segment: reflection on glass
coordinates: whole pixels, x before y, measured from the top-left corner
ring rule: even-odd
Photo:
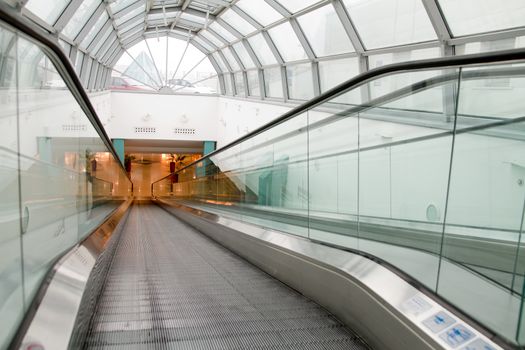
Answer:
[[[59,74],[42,49],[19,34],[15,36],[2,28],[0,32],[0,56],[3,62],[0,68],[1,103],[0,136],[0,195],[2,199],[0,221],[2,228],[0,246],[0,347],[6,347],[49,270],[63,254],[90,234],[131,194],[131,183],[122,168],[119,161],[115,160]]]
[[[25,311],[23,292],[20,220],[19,206],[20,202],[18,190],[19,188],[17,156],[17,106],[16,101],[17,93],[16,86],[17,82],[16,71],[17,58],[16,45],[16,37],[12,32],[0,27],[0,59],[3,63],[0,76],[0,93],[2,97],[0,101],[0,136],[0,195],[2,199],[0,206],[1,210],[0,223],[1,227],[0,244],[0,348],[7,348],[10,340],[17,330]]]

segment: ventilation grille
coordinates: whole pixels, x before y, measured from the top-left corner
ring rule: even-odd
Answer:
[[[62,131],[69,132],[87,131],[87,125],[85,124],[63,124],[62,127]]]
[[[156,127],[135,127],[135,133],[139,133],[143,134],[146,133],[150,134],[152,133],[156,133]]]
[[[175,128],[174,131],[175,134],[191,134],[191,135],[195,134],[196,130],[195,128]]]

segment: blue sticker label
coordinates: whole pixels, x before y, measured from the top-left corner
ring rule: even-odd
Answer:
[[[496,350],[496,348],[481,339],[477,339],[472,342],[461,349],[462,350]]]
[[[438,333],[454,324],[457,321],[448,314],[443,311],[440,311],[423,321],[423,324],[428,328],[434,333]]]
[[[449,345],[454,348],[465,343],[475,337],[474,333],[466,328],[461,324],[447,330],[439,336]]]

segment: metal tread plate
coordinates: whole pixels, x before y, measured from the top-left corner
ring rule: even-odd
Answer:
[[[111,265],[109,273],[96,309],[84,348],[89,349],[368,349],[363,341],[324,309],[177,219],[153,204],[139,203],[132,208]]]

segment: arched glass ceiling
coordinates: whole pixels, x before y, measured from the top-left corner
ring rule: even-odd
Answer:
[[[129,60],[129,54],[139,42],[152,43],[151,38],[166,38],[180,39],[201,51],[217,73],[221,93],[235,96],[261,99],[300,100],[308,99],[353,76],[370,68],[400,61],[525,46],[525,0],[250,0],[59,0],[51,2],[44,0],[28,0],[22,13],[49,31],[58,34],[60,42],[74,63],[87,88],[102,88],[108,86],[111,69],[120,60]],[[147,84],[157,86],[169,85],[169,78],[159,79],[156,73]],[[149,57],[160,72],[161,60],[153,51],[142,57]],[[163,71],[174,72],[170,67],[178,65],[179,52]],[[173,44],[173,48],[185,45]]]
[[[173,91],[207,93],[215,93],[219,90],[217,74],[207,55],[202,52],[186,41],[164,35],[158,37],[146,38],[125,51],[113,68],[113,76],[125,78],[154,90],[165,91],[169,88]]]

